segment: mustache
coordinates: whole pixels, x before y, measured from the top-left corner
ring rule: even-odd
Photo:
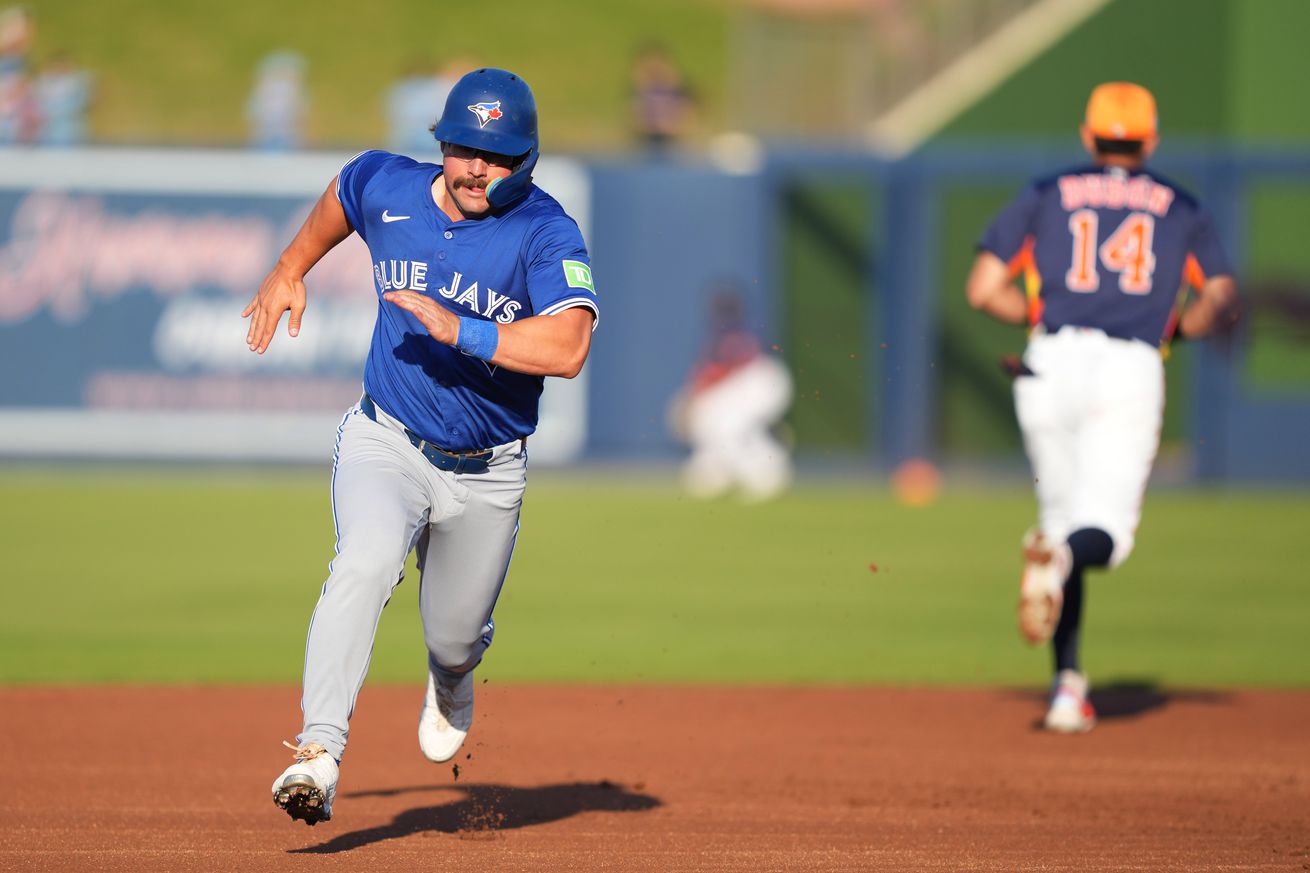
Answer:
[[[453,185],[454,189],[467,188],[485,190],[489,183],[484,180],[476,180],[469,176],[455,178]]]

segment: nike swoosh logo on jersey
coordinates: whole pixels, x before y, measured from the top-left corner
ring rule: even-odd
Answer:
[[[381,217],[383,222],[387,223],[409,219],[412,216],[404,215],[389,215],[387,210],[384,210]]]

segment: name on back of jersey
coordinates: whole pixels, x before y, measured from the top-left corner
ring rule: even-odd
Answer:
[[[1117,174],[1085,173],[1064,175],[1058,179],[1062,207],[1067,211],[1089,208],[1129,209],[1135,211],[1146,211],[1162,218],[1167,214],[1175,196],[1174,189],[1159,183],[1147,176],[1137,176],[1130,178]]]
[[[464,285],[464,276],[456,270],[448,287],[444,285],[436,291],[440,296],[487,318],[493,318],[499,323],[508,324],[514,321],[523,304],[506,294],[500,294],[490,288],[480,289],[477,281]],[[378,261],[374,265],[375,277],[380,293],[392,290],[428,291],[427,277],[429,264],[425,262],[401,260]]]

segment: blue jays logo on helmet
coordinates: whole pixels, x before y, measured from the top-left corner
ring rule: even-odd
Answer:
[[[447,97],[442,114],[433,130],[435,138],[440,142],[518,158],[517,164],[510,176],[493,181],[486,191],[488,202],[497,209],[509,206],[528,194],[538,154],[537,112],[535,100],[529,86],[516,74],[497,68],[482,68],[466,74],[455,84]]]
[[[480,102],[468,106],[467,109],[475,114],[479,121],[479,127],[481,128],[486,126],[488,122],[502,117],[503,113],[500,108],[500,101],[492,102]]]

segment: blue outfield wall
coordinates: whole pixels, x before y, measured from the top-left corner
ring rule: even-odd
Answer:
[[[376,298],[363,245],[344,246],[308,276],[311,299],[302,336],[292,343],[283,335],[264,359],[246,352],[240,311],[314,199],[348,155],[86,149],[68,153],[0,149],[0,457],[212,458],[315,462],[329,459],[336,422],[357,393]],[[861,327],[870,393],[851,402],[869,437],[851,460],[890,467],[910,457],[943,458],[945,306],[959,304],[960,280],[945,265],[963,243],[948,219],[948,199],[960,192],[1015,190],[1020,181],[1079,159],[1066,148],[1028,144],[931,150],[894,163],[851,151],[773,152],[751,172],[733,174],[699,163],[563,159],[543,162],[538,180],[578,218],[592,251],[602,314],[590,361],[579,380],[548,380],[535,463],[674,458],[681,453],[666,424],[667,410],[706,338],[707,291],[730,279],[744,296],[751,324],[769,344],[783,342],[787,300],[804,306],[806,289],[784,288],[788,189],[808,178],[850,179],[868,193],[870,259]],[[1184,356],[1187,420],[1183,427],[1197,478],[1211,481],[1310,480],[1310,380],[1271,391],[1248,378],[1248,334],[1233,343],[1197,343]],[[1199,147],[1173,149],[1155,164],[1195,188],[1214,213],[1242,280],[1251,258],[1256,191],[1310,190],[1310,155],[1229,152]],[[1309,301],[1310,269],[1292,277]]]
[[[757,326],[767,338],[782,334],[779,254],[784,190],[790,179],[825,167],[836,176],[869,183],[878,193],[871,201],[874,261],[864,292],[873,302],[866,338],[867,361],[877,360],[879,393],[864,410],[874,435],[865,458],[889,469],[915,456],[940,460],[941,379],[937,368],[943,295],[963,294],[945,272],[943,203],[949,193],[1007,185],[1086,159],[1064,145],[1021,143],[934,148],[893,163],[862,153],[813,151],[772,153],[758,174],[735,177],[697,166],[633,164],[592,168],[595,257],[607,288],[605,329],[598,335],[591,386],[590,450],[599,456],[667,454],[676,450],[662,425],[662,407],[694,359],[706,281],[726,271],[749,279]],[[1310,481],[1310,385],[1274,393],[1253,388],[1244,372],[1249,333],[1241,332],[1230,342],[1192,343],[1185,357],[1184,398],[1174,398],[1189,411],[1184,427],[1194,477],[1204,481]],[[1197,192],[1213,213],[1242,283],[1248,259],[1252,191],[1261,186],[1304,186],[1310,183],[1310,155],[1245,152],[1185,144],[1172,148],[1155,166]],[[1310,274],[1301,274],[1300,283],[1310,302]]]
[[[777,290],[773,283],[770,199],[758,176],[731,176],[710,168],[661,162],[650,164],[598,164],[591,167],[593,218],[590,243],[604,313],[587,366],[590,385],[589,454],[596,458],[670,456],[678,451],[666,425],[666,409],[697,357],[705,336],[707,288],[724,279],[738,281],[754,329],[765,337],[777,336]]]

